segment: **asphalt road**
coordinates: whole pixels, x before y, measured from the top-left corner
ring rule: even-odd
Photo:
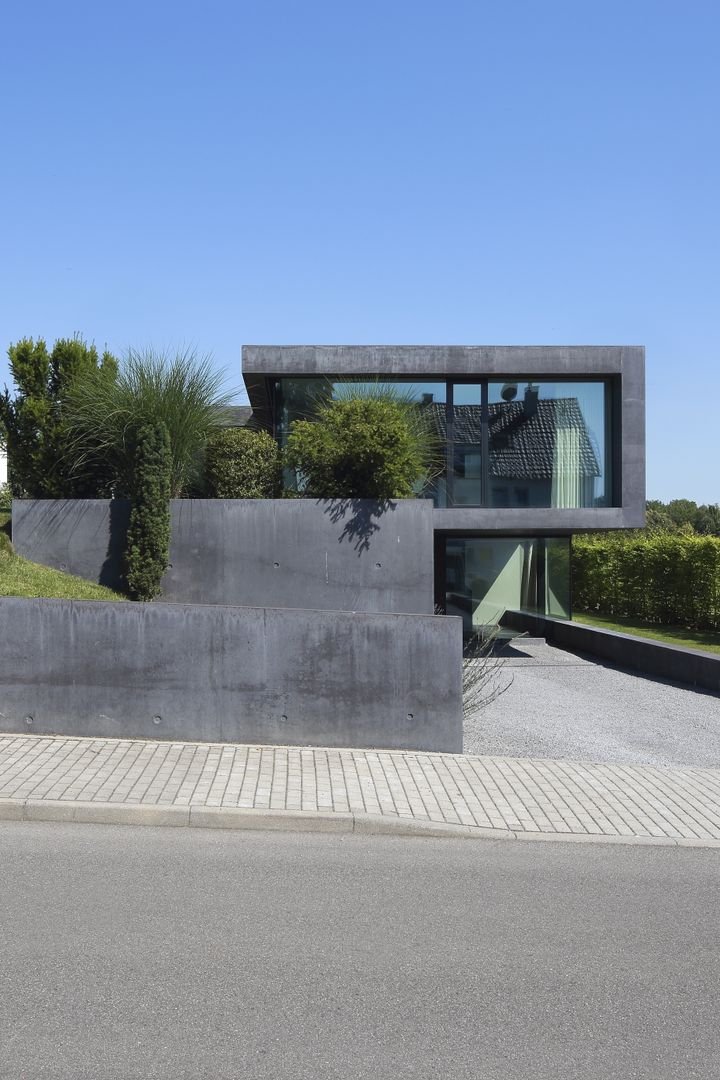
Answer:
[[[515,757],[559,758],[633,764],[720,767],[720,697],[685,685],[658,679],[597,662],[542,643],[518,638],[508,650],[504,669],[498,674],[502,685],[512,676],[512,685],[500,697],[465,723],[464,752]]]
[[[43,824],[0,824],[2,871],[0,886],[0,1077],[15,1080],[129,1080],[425,1078],[489,1080],[636,1080],[714,1080],[720,1073],[720,932],[720,851],[550,843],[424,840]]]

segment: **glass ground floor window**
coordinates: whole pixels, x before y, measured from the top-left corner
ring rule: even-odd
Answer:
[[[465,637],[497,623],[508,609],[570,619],[570,537],[453,537],[443,538],[438,546],[439,567],[438,582],[442,594],[436,598],[448,615],[456,615],[462,618]]]

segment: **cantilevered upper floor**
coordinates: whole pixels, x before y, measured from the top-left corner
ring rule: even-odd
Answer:
[[[435,528],[446,533],[484,533],[559,535],[585,530],[637,527],[644,523],[645,464],[644,348],[640,346],[243,346],[243,375],[256,419],[284,442],[293,421],[309,415],[320,394],[330,396],[339,383],[401,383],[426,413],[444,449],[444,467],[423,492],[435,501]]]

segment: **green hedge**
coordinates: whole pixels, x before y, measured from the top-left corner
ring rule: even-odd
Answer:
[[[573,607],[577,610],[595,611],[608,615],[640,619],[649,623],[713,630],[720,628],[720,538],[711,536],[692,536],[665,534],[623,536],[612,534],[605,537],[573,537]]]

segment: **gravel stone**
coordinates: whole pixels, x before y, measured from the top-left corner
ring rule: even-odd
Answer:
[[[512,686],[465,724],[464,753],[641,764],[720,767],[720,697],[683,684],[646,676],[556,648],[542,641],[517,639],[507,650],[507,659],[499,677],[506,682],[512,676]]]

